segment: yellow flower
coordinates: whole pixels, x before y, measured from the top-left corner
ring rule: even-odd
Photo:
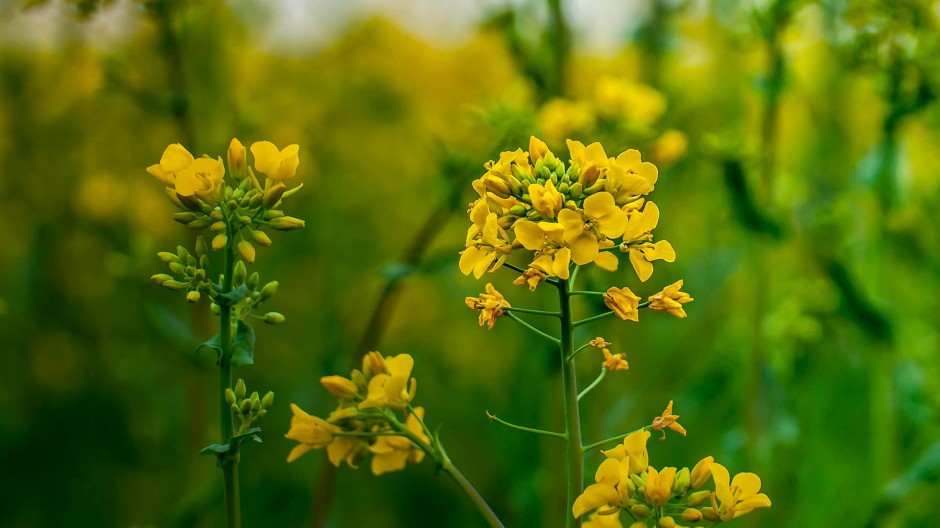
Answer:
[[[486,286],[486,293],[481,293],[479,297],[468,297],[464,300],[469,308],[480,311],[479,322],[480,326],[488,325],[488,329],[492,329],[497,319],[505,314],[505,309],[511,307],[508,302],[501,293],[496,290],[490,282]]]
[[[624,320],[638,321],[638,307],[640,299],[627,287],[622,288],[610,287],[603,296],[606,306],[615,312],[617,316]]]
[[[608,166],[605,190],[613,195],[617,203],[622,205],[635,200],[653,191],[656,182],[658,178],[658,170],[654,164],[642,161],[640,152],[634,149],[630,149],[621,153]]]
[[[467,233],[466,249],[460,253],[461,257],[459,263],[460,270],[466,275],[473,273],[475,278],[479,278],[487,271],[494,271],[500,267],[512,249],[507,233],[498,224],[498,219],[496,213],[490,213],[485,199],[480,199],[474,204],[470,214],[473,223]]]
[[[602,351],[605,358],[602,365],[605,368],[610,371],[629,370],[629,364],[625,359],[625,355],[621,353],[614,355],[607,348],[603,348]]]
[[[703,486],[711,476],[711,466],[714,462],[714,457],[708,456],[699,461],[692,469],[690,477],[690,485],[692,489],[697,489]]]
[[[541,214],[545,218],[550,219],[554,219],[564,203],[564,198],[558,191],[550,179],[543,185],[535,183],[529,185],[528,190],[533,208]]]
[[[586,147],[581,142],[568,139],[567,144],[569,151],[571,164],[579,167],[580,172],[579,181],[584,189],[586,189],[594,184],[600,175],[601,171],[605,171],[609,162],[607,155],[602,145],[598,142],[592,143]]]
[[[643,126],[649,126],[662,116],[666,108],[666,99],[660,92],[648,85],[629,80],[608,76],[600,78],[595,85],[594,100],[599,112],[605,116],[613,118],[621,118],[632,124]]]
[[[551,275],[564,279],[568,279],[571,259],[571,250],[563,244],[564,228],[561,224],[546,222],[534,222],[522,219],[517,221],[512,227],[517,239],[525,248],[537,252],[530,267],[536,267]]]
[[[606,192],[600,192],[591,195],[583,201],[583,212],[565,208],[558,213],[558,223],[564,227],[564,241],[571,249],[571,258],[576,264],[583,265],[600,259],[599,265],[605,269],[617,268],[617,258],[608,252],[599,253],[599,240],[621,236],[627,224],[627,216],[615,203],[613,196]]]
[[[670,129],[663,132],[661,136],[655,140],[650,149],[650,155],[653,160],[662,165],[668,166],[673,164],[684,156],[688,147],[688,140],[685,134],[678,130]]]
[[[629,473],[634,474],[641,473],[647,469],[649,457],[647,447],[647,442],[651,435],[649,431],[644,430],[640,430],[630,434],[624,439],[623,443],[611,449],[602,452],[606,457],[621,460],[629,460]]]
[[[607,342],[604,338],[599,336],[593,339],[589,342],[589,345],[595,348],[602,349],[610,347],[612,344],[611,342]]]
[[[580,131],[589,129],[593,126],[594,116],[590,105],[585,102],[578,102],[560,98],[554,98],[545,103],[539,111],[537,118],[538,127],[550,142],[557,142]]]
[[[244,146],[237,138],[233,138],[230,143],[227,153],[227,158],[229,170],[238,181],[244,177],[246,168],[246,150]]]
[[[528,154],[532,161],[535,162],[541,159],[551,152],[545,142],[534,136],[530,136]]]
[[[414,363],[413,357],[408,354],[400,354],[392,357],[384,358],[384,362],[387,373],[376,374],[369,382],[367,395],[365,400],[358,405],[361,410],[374,407],[387,407],[401,409],[405,408],[415,395],[416,389],[416,380],[410,376]]]
[[[330,445],[334,441],[333,433],[337,430],[335,426],[317,417],[308,414],[292,403],[291,408],[293,412],[290,428],[285,437],[301,443],[294,447],[287,458],[287,462],[292,462],[308,451]]]
[[[360,439],[351,437],[335,437],[333,442],[327,446],[327,457],[334,466],[339,467],[341,463],[345,461],[351,468],[358,468],[357,460],[361,457],[361,450],[364,450],[365,444]]]
[[[686,437],[686,431],[677,421],[680,416],[672,414],[673,402],[671,399],[666,408],[662,414],[654,419],[651,424],[653,429],[663,432],[662,439],[665,439],[665,427],[673,430]]]
[[[760,493],[761,481],[756,474],[747,472],[737,474],[729,484],[730,476],[728,470],[720,464],[712,463],[711,468],[712,476],[716,487],[715,494],[721,506],[715,504],[713,499],[713,505],[717,511],[719,518],[723,521],[728,521],[746,514],[757,508],[770,507],[772,503],[767,495]]]
[[[271,180],[281,182],[293,178],[299,165],[299,146],[295,144],[289,145],[280,151],[273,143],[266,141],[252,143],[250,149],[254,157],[256,170],[264,174]]]
[[[531,292],[534,292],[538,285],[546,280],[546,275],[541,270],[530,267],[524,271],[522,275],[517,278],[513,281],[513,285],[520,285],[527,284]]]
[[[645,494],[651,506],[657,507],[665,505],[672,496],[672,489],[676,474],[677,469],[674,467],[666,467],[659,473],[655,468],[650,467],[645,486]]]
[[[184,147],[180,143],[168,145],[161,157],[160,162],[147,168],[147,172],[156,178],[167,187],[175,187],[176,173],[188,167],[194,160],[192,154]]]
[[[221,157],[214,160],[209,158],[200,158],[195,160],[186,167],[176,173],[175,190],[181,196],[194,196],[214,206],[224,197],[223,179],[225,171]]]
[[[609,458],[601,463],[595,475],[596,483],[587,487],[575,501],[572,507],[574,517],[580,517],[586,513],[599,508],[606,507],[599,513],[614,514],[618,509],[629,505],[629,488],[631,483],[629,477],[630,462],[628,458],[621,459]]]
[[[683,285],[683,280],[680,280],[664,288],[661,292],[649,297],[649,309],[656,311],[665,311],[679,318],[685,318],[687,315],[682,305],[694,301],[687,293],[679,291]]]
[[[651,232],[658,223],[660,212],[655,203],[647,202],[643,210],[633,210],[628,213],[628,223],[623,235],[623,242],[620,247],[622,251],[629,253],[629,258],[639,278],[645,282],[652,275],[653,269],[652,261],[661,259],[667,262],[675,262],[675,252],[668,241],[649,242],[653,239]]]
[[[582,528],[622,528],[622,524],[618,515],[609,514],[605,515],[596,513],[590,516],[582,525]],[[641,527],[646,528],[647,526],[644,522]]]
[[[350,380],[344,377],[336,375],[326,376],[320,378],[321,383],[330,393],[339,398],[349,400],[355,398],[358,394],[358,387]]]
[[[414,445],[411,439],[403,436],[377,436],[375,442],[369,449],[373,454],[371,469],[374,475],[378,475],[403,469],[408,461],[418,463],[422,461],[425,453]],[[427,444],[430,440],[425,434],[421,425],[424,415],[423,407],[418,407],[407,417],[406,424],[407,429],[423,442]]]

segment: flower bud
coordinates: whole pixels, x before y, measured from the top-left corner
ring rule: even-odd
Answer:
[[[246,266],[243,261],[238,261],[234,267],[232,279],[235,287],[241,286],[245,281],[247,274]]]
[[[214,209],[210,214],[210,218],[214,221],[219,221],[223,220],[223,216],[222,212],[218,209]]]
[[[664,516],[659,519],[658,524],[660,528],[674,528],[677,526],[675,520],[670,516]]]
[[[195,290],[188,292],[187,297],[186,297],[188,302],[193,303],[198,303],[201,297],[201,296],[200,292],[199,292]]]
[[[176,255],[172,253],[164,251],[157,253],[158,258],[163,262],[168,264],[173,263],[179,262],[180,258]]]
[[[269,312],[264,315],[263,319],[265,323],[272,324],[279,324],[285,322],[285,317],[281,314],[277,312]]]
[[[235,388],[235,393],[239,400],[240,399],[244,398],[246,394],[246,385],[243,379],[238,379]]]
[[[257,230],[251,232],[252,241],[257,244],[262,246],[269,247],[272,245],[272,241],[264,231]]]
[[[273,296],[277,291],[279,285],[278,281],[271,281],[264,286],[260,292],[262,300],[266,300]]]
[[[210,226],[210,230],[214,232],[221,232],[225,231],[227,226],[226,226],[225,222],[221,221],[216,221]]]
[[[220,315],[220,306],[214,302],[210,304],[210,311],[211,311],[213,315],[218,316]]]
[[[675,479],[673,483],[672,489],[673,495],[682,495],[689,489],[690,475],[689,469],[684,467],[676,473]]]
[[[253,263],[255,260],[256,252],[254,246],[249,242],[244,240],[238,243],[237,248],[239,252],[243,259],[249,263]]]
[[[256,417],[258,418],[262,418],[267,415],[267,410],[263,408],[257,412]]]
[[[522,204],[517,204],[510,208],[509,213],[515,216],[525,216],[526,212],[525,206],[521,205]]]
[[[711,507],[704,507],[701,511],[703,518],[708,521],[714,522],[719,520],[719,516],[717,511]]]
[[[196,251],[197,255],[206,255],[208,252],[206,240],[203,235],[198,235],[196,241]]]
[[[686,508],[681,515],[682,519],[687,522],[697,523],[703,519],[703,514],[699,510],[692,508]]]
[[[227,403],[231,404],[235,404],[237,400],[236,401],[236,396],[234,391],[230,388],[226,388],[225,391],[225,399]]]
[[[201,230],[209,227],[212,223],[211,219],[207,217],[203,217],[195,220],[186,225],[188,228],[194,230]]]
[[[239,222],[243,224],[244,225],[248,225],[252,223],[252,218],[246,215],[239,215],[238,218]]]
[[[693,468],[690,475],[690,485],[692,489],[697,489],[703,486],[711,476],[711,465],[714,461],[714,457],[708,456],[699,461]]]
[[[270,391],[265,394],[266,395],[262,398],[261,403],[262,407],[269,407],[273,404],[274,400],[274,393]]]
[[[168,267],[172,273],[179,275],[184,275],[186,272],[186,266],[178,262],[171,262]]]
[[[248,415],[252,409],[252,404],[251,400],[247,398],[241,401],[240,408],[240,413],[244,415]]]
[[[279,210],[267,209],[263,215],[264,219],[269,220],[276,218],[284,217],[284,212]]]
[[[284,216],[270,220],[268,225],[273,229],[283,231],[288,231],[298,229],[305,227],[305,221],[292,217]]]
[[[252,290],[256,289],[259,285],[260,279],[258,272],[254,272],[250,275],[249,275],[246,281],[247,286]]]
[[[336,375],[321,377],[320,381],[322,385],[333,395],[341,399],[350,400],[354,398],[360,391],[354,382],[344,377]]]
[[[650,509],[646,505],[642,504],[637,504],[630,507],[630,511],[634,516],[641,517],[646,518],[644,517],[649,517],[652,513]]]
[[[219,234],[214,237],[211,244],[213,249],[214,250],[218,251],[226,247],[228,241],[228,237],[224,234]]]
[[[229,170],[235,181],[240,181],[246,176],[246,150],[242,143],[237,138],[233,138],[228,148],[227,157]]]
[[[687,500],[687,504],[690,506],[697,506],[709,500],[712,492],[708,490],[703,490],[690,494]]]
[[[262,203],[263,199],[263,193],[262,193],[255,189],[254,189],[249,193],[248,208],[255,208],[259,207]]]
[[[167,280],[160,285],[174,291],[180,291],[189,287],[189,282],[185,282],[174,280]]]
[[[172,215],[172,219],[177,222],[185,225],[197,219],[198,217],[195,213],[191,212],[177,212]]]
[[[168,281],[173,280],[173,277],[167,274],[156,274],[151,276],[151,280],[155,282],[156,284],[161,285]]]
[[[282,183],[277,183],[265,191],[261,206],[267,209],[275,207],[288,188]]]

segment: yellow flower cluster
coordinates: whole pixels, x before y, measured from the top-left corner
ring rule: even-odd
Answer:
[[[427,451],[432,450],[430,435],[424,423],[424,408],[410,406],[416,392],[416,380],[410,376],[415,361],[408,353],[385,358],[377,352],[369,352],[363,359],[362,368],[353,370],[349,378],[334,375],[321,378],[321,384],[338,399],[338,406],[325,420],[308,414],[295,405],[291,405],[294,415],[286,437],[299,442],[290,453],[287,460],[291,462],[310,450],[326,448],[328,458],[337,467],[344,461],[351,467],[356,468],[362,459],[371,454],[371,470],[376,475],[403,469],[407,462],[421,463]],[[396,413],[404,413],[404,424]]]
[[[577,141],[568,140],[570,159],[567,165],[555,156],[541,140],[532,136],[527,153],[521,149],[502,153],[498,160],[485,164],[486,173],[472,184],[480,197],[469,208],[470,225],[460,260],[461,271],[479,278],[484,272],[497,270],[514,250],[532,251],[529,271],[518,280],[533,288],[546,276],[568,279],[572,263],[582,265],[593,263],[606,270],[615,271],[620,263],[613,251],[618,250],[627,254],[639,278],[644,282],[652,275],[654,260],[674,261],[675,253],[668,241],[653,242],[652,232],[658,222],[660,212],[654,203],[645,201],[645,196],[653,191],[658,175],[657,167],[648,162],[642,162],[639,151],[629,150],[610,158],[598,142],[585,146]]]
[[[692,469],[668,467],[659,470],[649,465],[647,445],[650,433],[644,429],[626,436],[622,444],[603,452],[606,458],[600,465],[595,475],[595,483],[587,487],[574,503],[572,512],[575,517],[581,517],[593,512],[584,524],[585,528],[613,527],[622,528],[619,513],[626,509],[634,522],[629,528],[637,528],[651,526],[670,527],[681,526],[680,522],[694,523],[728,521],[745,515],[755,509],[771,506],[770,499],[760,491],[761,479],[753,473],[741,473],[731,479],[727,469],[709,456],[697,463]],[[714,491],[703,489],[710,477],[714,483]],[[672,414],[668,408],[666,414]]]

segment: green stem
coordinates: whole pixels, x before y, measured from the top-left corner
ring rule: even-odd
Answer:
[[[226,444],[233,434],[233,419],[230,404],[226,401],[225,394],[226,390],[231,388],[231,359],[232,355],[231,306],[220,306],[220,336],[221,356],[219,361],[220,375],[220,442]],[[220,462],[223,472],[225,498],[226,528],[240,528],[241,524],[240,513],[240,497],[237,470],[239,455],[237,451],[220,455]],[[232,291],[232,281],[235,263],[235,257],[232,232],[229,227],[229,242],[226,246],[225,255],[225,267],[222,288],[222,293],[226,294]]]
[[[521,431],[564,439],[566,439],[566,435],[564,433],[560,433],[516,425],[505,421],[492,414],[487,411],[486,414],[489,420],[504,426]]]
[[[581,450],[586,453],[596,448],[609,443],[621,440],[632,434],[640,431],[652,429],[652,425],[646,426],[631,432],[619,435],[602,440],[585,446]]]
[[[579,401],[588,393],[598,385],[605,377],[608,371],[608,368],[602,368],[600,373],[596,379],[577,396],[577,400]]]
[[[536,315],[556,317],[560,317],[560,314],[558,312],[528,309],[512,307],[504,310],[508,312],[513,312],[531,314]]]
[[[573,359],[582,351],[587,348],[591,347],[591,342],[588,342],[575,349],[573,353],[569,359]]]
[[[569,293],[570,296],[585,295],[601,296],[605,295],[605,292],[585,291],[573,291]]]
[[[556,338],[538,329],[533,326],[512,313],[513,312],[506,312],[506,315],[511,319],[515,321],[531,331],[537,335],[549,340],[556,344],[560,344],[560,341]]]
[[[563,398],[565,403],[567,478],[567,498],[565,512],[567,528],[580,528],[582,522],[571,514],[571,509],[574,502],[583,490],[583,461],[582,438],[578,402],[578,396],[573,341],[573,329],[569,285],[569,280],[560,280],[558,286],[561,317],[561,356],[563,387]]]
[[[466,478],[456,467],[444,453],[440,468],[450,475],[474,504],[485,519],[491,528],[504,528],[503,524],[495,514],[483,498]]]
[[[615,313],[616,312],[612,311],[605,312],[601,314],[586,318],[572,323],[572,327],[577,327],[590,322],[605,318],[606,317]]]

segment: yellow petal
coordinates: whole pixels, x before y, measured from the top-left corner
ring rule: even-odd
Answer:
[[[306,444],[301,443],[294,447],[289,454],[287,458],[288,463],[292,462],[304,454],[313,449],[313,446]]]
[[[579,517],[596,508],[617,502],[619,498],[619,494],[613,486],[606,484],[594,484],[587,487],[584,491],[575,501],[572,508],[573,517]]]
[[[582,233],[570,244],[571,258],[577,265],[584,265],[593,262],[598,253],[598,246],[597,239],[589,233]]]
[[[640,280],[644,282],[649,279],[653,271],[653,265],[645,259],[642,252],[632,247],[629,252],[629,258]]]
[[[569,279],[569,269],[571,258],[571,252],[569,248],[562,248],[556,251],[553,262],[552,267],[554,275],[564,280]]]
[[[189,166],[194,160],[193,155],[179,143],[169,145],[165,150],[161,158],[160,163],[161,168],[166,172],[175,173]]]
[[[619,265],[619,261],[614,253],[607,251],[598,253],[593,262],[599,267],[608,271],[616,271]]]
[[[255,167],[257,171],[261,172],[270,177],[278,171],[281,163],[280,152],[274,144],[268,141],[255,142],[251,145],[250,149],[254,157]]]

